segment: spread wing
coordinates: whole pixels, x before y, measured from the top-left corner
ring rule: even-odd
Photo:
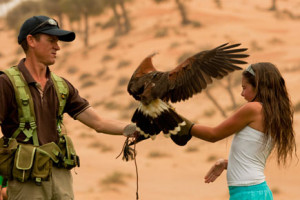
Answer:
[[[207,87],[207,84],[212,83],[212,78],[220,79],[227,75],[235,70],[241,70],[242,68],[238,67],[237,64],[245,64],[248,63],[240,59],[250,56],[249,55],[242,53],[248,49],[246,48],[235,48],[241,45],[239,44],[228,45],[227,43],[210,50],[200,52],[190,57],[183,62],[174,69],[168,72],[168,80],[167,78],[168,90],[160,97],[167,101],[171,100],[172,103],[177,102],[182,100],[186,100],[191,97],[195,94],[200,92]]]

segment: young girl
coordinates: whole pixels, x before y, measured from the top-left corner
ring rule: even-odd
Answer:
[[[247,199],[260,200],[268,200],[273,199],[272,193],[266,183],[264,173],[265,163],[273,148],[276,150],[278,164],[285,164],[288,157],[292,156],[294,151],[296,155],[296,146],[293,125],[293,112],[289,96],[286,89],[285,82],[277,68],[272,63],[258,63],[250,65],[243,73],[242,80],[242,95],[247,102],[230,117],[217,126],[213,127],[203,126],[199,124],[191,125],[190,134],[198,138],[211,142],[215,142],[231,135],[235,134],[232,144],[228,161],[222,158],[213,166],[205,177],[205,182],[208,183],[212,182],[222,173],[224,169],[227,169],[227,180],[229,188],[230,200],[243,200]]]

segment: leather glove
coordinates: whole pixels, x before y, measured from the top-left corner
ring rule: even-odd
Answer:
[[[191,133],[190,133],[192,126],[193,128],[194,123],[193,123],[184,117],[180,115],[179,115],[182,119],[182,120],[186,122],[186,124],[185,126],[181,126],[181,130],[175,135],[171,135],[171,138],[176,144],[180,146],[184,146],[192,137]]]
[[[123,135],[127,137],[133,137],[135,132],[136,132],[136,125],[132,123],[130,124],[129,124],[126,126],[125,127],[123,131]]]

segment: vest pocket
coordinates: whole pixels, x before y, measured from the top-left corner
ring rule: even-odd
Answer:
[[[33,165],[34,157],[36,151],[36,147],[35,147],[32,145],[30,145],[20,144],[18,149],[17,150],[15,157],[13,168],[13,178],[21,182],[25,182],[26,181],[30,178],[31,170]]]
[[[61,151],[57,145],[53,142],[46,144],[39,147],[37,147],[35,154],[35,159],[33,165],[32,172],[31,176],[33,180],[35,180],[37,184],[41,183],[41,181],[48,181],[52,171],[53,162],[58,163],[59,161],[58,156],[61,152]]]
[[[12,178],[12,165],[13,167],[15,153],[17,149],[18,145],[17,141],[15,139],[2,137],[0,140],[0,175],[4,177],[9,179]]]

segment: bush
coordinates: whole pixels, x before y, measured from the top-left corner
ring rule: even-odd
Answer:
[[[168,28],[164,27],[165,28],[160,28],[156,31],[155,35],[155,39],[156,38],[166,37],[168,34]]]
[[[95,82],[93,81],[88,81],[84,82],[81,86],[81,88],[84,88],[89,87],[95,85]]]
[[[76,74],[74,73],[78,72],[78,67],[76,66],[70,66],[67,71],[69,74]]]
[[[168,154],[157,151],[153,151],[149,153],[148,156],[150,158],[159,158],[164,157],[168,157],[171,155],[168,155]]]
[[[107,49],[111,49],[115,48],[118,44],[118,41],[116,39],[112,39],[109,43],[107,47]]]
[[[126,184],[124,179],[125,175],[126,174],[117,171],[113,172],[113,173],[109,175],[100,182],[105,185],[115,184],[124,185]]]
[[[79,78],[79,80],[83,80],[91,77],[92,75],[89,73],[83,73]]]
[[[110,61],[114,59],[112,56],[107,54],[106,56],[105,54],[102,58],[102,62]]]
[[[131,63],[130,61],[126,60],[121,60],[118,64],[117,68],[119,69],[125,67],[129,66]]]

